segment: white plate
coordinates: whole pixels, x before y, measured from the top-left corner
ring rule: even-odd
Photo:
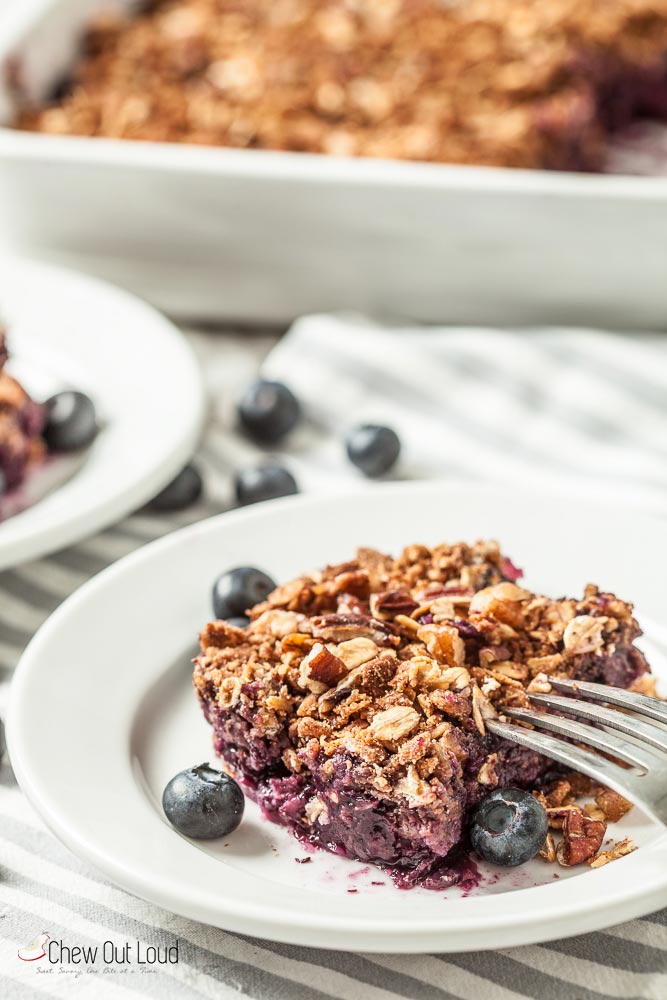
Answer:
[[[193,843],[177,835],[164,820],[159,804],[163,785],[177,771],[213,757],[209,733],[191,689],[189,660],[196,631],[210,618],[210,585],[220,570],[242,563],[257,564],[284,580],[307,568],[347,558],[359,543],[395,550],[408,542],[496,536],[519,563],[529,566],[527,584],[556,594],[579,591],[590,578],[635,599],[642,622],[665,622],[664,604],[654,571],[667,561],[665,522],[604,507],[473,487],[397,484],[345,497],[292,498],[207,520],[157,542],[108,569],[68,600],[40,631],[24,655],[14,680],[9,718],[9,752],[21,786],[55,833],[71,848],[129,891],[185,916],[233,930],[282,941],[333,948],[405,952],[473,950],[502,947],[584,932],[645,913],[667,902],[667,837],[663,828],[633,809],[613,833],[635,838],[641,849],[601,869],[558,869],[539,861],[509,873],[488,870],[482,888],[471,893],[397,890],[379,870],[318,852],[307,865],[294,863],[305,852],[287,832],[262,819],[250,802],[241,829],[225,843]],[[667,670],[664,633],[647,626],[646,648],[659,672]]]
[[[70,544],[114,522],[149,500],[176,474],[195,449],[204,414],[205,396],[199,369],[189,347],[175,327],[153,309],[124,292],[93,279],[51,267],[1,259],[0,264],[0,314],[8,329],[9,368],[38,400],[64,388],[79,388],[94,399],[102,427],[94,443],[77,460],[59,458],[49,462],[48,468],[33,470],[12,503],[21,511],[0,523],[0,570]]]

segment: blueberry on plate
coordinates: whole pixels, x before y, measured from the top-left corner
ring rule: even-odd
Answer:
[[[160,512],[176,511],[185,509],[196,502],[202,496],[203,484],[201,474],[193,464],[187,464],[168,485],[149,502],[148,509]]]
[[[42,435],[50,452],[69,452],[81,449],[91,444],[98,432],[98,426],[94,404],[88,396],[81,392],[67,389],[52,396],[44,403],[45,424]]]
[[[264,572],[254,567],[246,566],[232,569],[221,574],[214,583],[213,590],[213,610],[216,618],[229,620],[245,616],[246,610],[265,600],[270,593],[275,589],[276,583]]]
[[[245,629],[251,620],[246,616],[235,616],[226,619],[227,623],[233,626],[241,629]]]
[[[470,830],[470,837],[473,849],[485,860],[498,865],[510,867],[521,865],[535,856],[543,845],[548,833],[548,823],[546,811],[531,793],[515,788],[495,789],[481,801],[473,812]]]
[[[171,779],[164,789],[162,803],[166,817],[177,830],[186,836],[196,839],[213,839],[225,836],[234,831],[240,823],[244,812],[244,795],[237,782],[225,773],[214,769],[205,763],[179,773]]]
[[[290,495],[298,494],[298,486],[292,474],[286,469],[276,464],[267,464],[257,467],[239,470],[235,477],[235,493],[238,504],[242,506]]]
[[[258,380],[249,386],[238,405],[238,414],[242,426],[251,437],[260,442],[270,444],[276,443],[288,434],[299,420],[301,413],[300,404],[289,388],[280,382],[265,380]]]
[[[388,427],[376,425],[360,425],[351,429],[346,438],[346,451],[351,462],[367,476],[374,478],[386,474],[395,464],[399,456],[401,448],[400,440],[394,430]]]

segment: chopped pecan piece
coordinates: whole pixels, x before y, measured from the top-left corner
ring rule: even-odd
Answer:
[[[559,780],[546,791],[546,804],[547,808],[555,808],[561,806],[571,794],[571,786],[569,782],[565,780]]]
[[[371,639],[378,645],[391,645],[398,644],[398,639],[389,625],[372,617],[361,615],[350,615],[331,614],[313,617],[312,621],[313,633],[317,638],[338,643],[354,638],[363,637]]]
[[[584,811],[589,818],[606,822],[607,817],[603,810],[594,803],[584,803],[583,808]]]
[[[278,638],[285,638],[291,634],[300,632],[307,623],[307,619],[304,615],[282,609],[268,609],[258,617],[253,619],[248,627],[248,634],[267,632]]]
[[[292,633],[282,638],[281,646],[284,651],[296,651],[307,652],[312,649],[316,641],[312,636],[304,633]]]
[[[564,648],[573,655],[579,655],[600,649],[603,644],[603,627],[608,620],[605,616],[595,617],[588,615],[580,615],[573,618],[566,626],[563,635]]]
[[[636,850],[637,846],[631,839],[627,838],[614,844],[612,848],[608,850],[600,852],[588,860],[588,863],[591,868],[598,868],[614,860],[616,860]]]
[[[396,667],[395,654],[393,650],[382,650],[379,655],[351,670],[339,683],[336,690],[343,690],[353,688],[363,689],[375,693],[383,689],[395,672]]]
[[[348,673],[348,669],[344,662],[332,653],[322,644],[317,643],[302,661],[300,666],[298,683],[300,687],[305,688],[316,694],[322,693],[328,688],[333,687]]]
[[[530,693],[551,693],[553,689],[545,673],[537,673],[532,679],[527,686],[526,691]]]
[[[503,582],[479,591],[475,594],[470,604],[470,612],[486,617],[491,616],[502,622],[512,625],[519,625],[522,619],[519,606],[521,602],[528,600],[532,595],[529,591],[525,590],[510,582]]]
[[[606,830],[606,824],[600,821],[591,819],[578,809],[572,809],[565,813],[563,819],[563,838],[557,849],[557,860],[562,866],[569,867],[585,862],[594,857],[600,849]]]
[[[632,803],[617,792],[608,788],[601,788],[595,796],[595,801],[606,817],[611,822],[617,822],[632,809]]]
[[[371,614],[376,618],[383,620],[390,620],[401,614],[409,617],[418,605],[407,590],[394,590],[373,594],[370,599]]]
[[[539,857],[551,863],[555,862],[557,858],[556,847],[553,835],[548,833],[546,840],[539,852]]]
[[[469,687],[471,682],[470,676],[467,670],[462,667],[451,667],[444,670],[440,669],[440,674],[438,679],[435,683],[435,687],[450,688],[456,691],[462,691]]]
[[[399,613],[393,620],[395,626],[414,634],[418,633],[420,625],[414,618]]]
[[[491,666],[496,662],[506,660],[510,657],[510,651],[507,646],[499,645],[494,645],[490,646],[485,646],[479,650],[479,662],[481,667]]]
[[[580,805],[572,804],[563,804],[563,805],[551,807],[546,806],[549,827],[553,829],[562,829],[566,815],[574,811],[581,811]]]
[[[465,645],[457,629],[447,625],[439,625],[431,624],[420,627],[417,633],[417,639],[424,643],[428,651],[440,662],[446,663],[449,667],[461,667],[465,660]]]
[[[592,794],[593,786],[592,779],[588,776],[576,771],[569,771],[566,776],[568,782],[575,797]]]
[[[362,615],[369,616],[370,610],[367,603],[353,594],[346,593],[342,593],[338,596],[336,613],[343,615]]]
[[[351,595],[361,601],[367,601],[370,594],[370,582],[368,573],[364,570],[354,570],[350,569],[339,574],[333,579],[334,591],[341,596]]]
[[[498,784],[498,776],[496,770],[496,766],[498,759],[498,753],[491,753],[485,760],[477,775],[477,780],[481,785],[490,786],[494,786]]]

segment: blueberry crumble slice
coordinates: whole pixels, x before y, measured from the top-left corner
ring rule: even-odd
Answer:
[[[470,828],[480,802],[497,788],[531,791],[547,812],[549,828],[563,830],[561,845],[548,833],[540,855],[567,865],[587,861],[594,867],[611,859],[600,852],[607,819],[624,810],[622,797],[597,789],[592,808],[573,805],[588,779],[562,773],[552,761],[528,749],[500,740],[487,731],[486,722],[509,706],[527,706],[528,692],[549,690],[549,677],[561,676],[650,690],[649,667],[634,641],[641,633],[630,604],[589,584],[581,599],[551,599],[520,586],[520,571],[495,542],[411,547],[397,558],[362,548],[354,560],[307,574],[278,587],[246,612],[250,622],[244,629],[221,619],[208,624],[201,635],[201,651],[195,662],[194,685],[206,718],[213,728],[215,751],[268,818],[289,828],[303,842],[387,869],[398,886],[440,889],[472,880]]]

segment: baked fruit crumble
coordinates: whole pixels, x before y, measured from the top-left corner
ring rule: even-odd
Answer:
[[[32,399],[20,382],[5,369],[8,356],[5,330],[0,324],[0,498],[14,491],[23,484],[28,474],[46,460],[49,455],[79,451],[91,444],[99,431],[94,403],[85,393],[71,389],[62,390],[39,402]],[[17,492],[12,495],[19,500],[21,505],[30,500],[25,491],[21,493]],[[0,511],[1,518],[16,512],[11,503]]]
[[[107,13],[91,26],[80,61],[59,94],[46,107],[26,108],[16,123],[21,128],[54,133],[455,163],[554,169],[603,170],[611,135],[640,118],[667,118],[667,0],[342,0],[152,0],[133,17]]]
[[[5,331],[0,327],[0,494],[19,486],[23,480],[29,468],[39,463],[45,456],[45,446],[42,436],[44,425],[44,411],[42,406],[32,400],[20,383],[6,371],[5,366],[8,358]]]
[[[279,587],[248,612],[250,623],[242,628],[220,619],[205,626],[193,681],[206,717],[213,728],[215,749],[268,818],[291,829],[303,842],[386,868],[400,887],[446,888],[470,874],[468,835],[470,812],[493,789],[511,786],[532,791],[546,807],[550,826],[563,832],[559,844],[550,832],[541,854],[568,866],[585,860],[597,866],[632,849],[625,841],[606,852],[602,850],[607,818],[617,819],[631,806],[615,793],[594,787],[581,775],[565,773],[545,757],[489,734],[485,720],[502,714],[504,706],[528,704],[527,691],[549,691],[549,678],[556,675],[651,691],[647,662],[633,641],[641,634],[630,605],[590,584],[581,599],[552,599],[520,587],[520,572],[493,541],[467,545],[409,546],[398,558],[361,548],[354,560],[305,575]],[[581,808],[575,798],[590,791],[596,800]]]

